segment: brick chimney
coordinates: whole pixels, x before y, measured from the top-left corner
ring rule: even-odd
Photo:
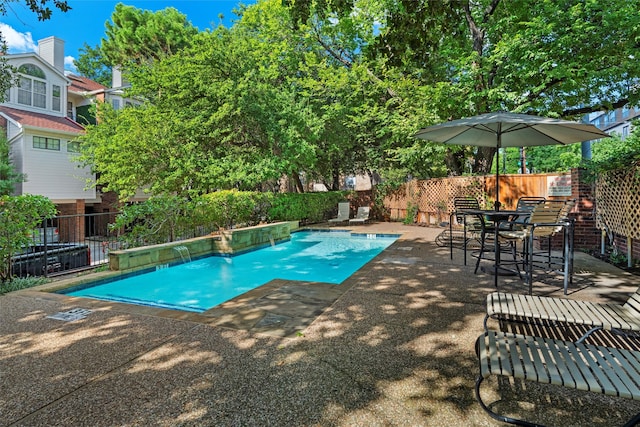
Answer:
[[[51,36],[46,38],[38,40],[38,55],[47,62],[62,73],[64,73],[64,40]]]

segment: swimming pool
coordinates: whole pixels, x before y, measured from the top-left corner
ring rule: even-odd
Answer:
[[[195,312],[202,312],[275,279],[320,282],[339,284],[394,242],[400,236],[396,235],[362,234],[337,231],[303,231],[292,234],[289,241],[231,257],[225,256],[213,256],[166,268],[158,268],[154,271],[112,280],[59,291],[67,295],[84,297]]]

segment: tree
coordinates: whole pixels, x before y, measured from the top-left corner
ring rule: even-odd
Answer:
[[[80,74],[107,87],[111,87],[112,81],[112,67],[106,60],[103,55],[99,46],[92,48],[86,42],[81,49],[78,59],[74,60],[74,64]]]
[[[20,182],[24,181],[25,177],[23,174],[16,172],[14,166],[11,164],[9,155],[10,147],[6,138],[0,136],[0,196],[13,194],[15,190],[15,185]]]
[[[634,170],[635,166],[640,164],[640,121],[636,120],[632,131],[624,140],[618,135],[598,142],[592,145],[593,154],[592,159],[587,166],[594,174],[605,173],[611,171],[623,171],[627,172],[638,173],[637,169]]]
[[[292,64],[283,64],[282,48],[288,41],[257,37],[249,26],[231,30],[220,27],[212,32],[204,32],[192,37],[192,44],[173,54],[131,67],[130,78],[133,88],[131,94],[149,100],[144,106],[115,112],[104,106],[99,109],[100,125],[87,128],[85,159],[100,172],[99,180],[124,198],[145,184],[153,194],[171,193],[196,195],[222,188],[252,189],[266,181],[279,179],[283,174],[295,175],[313,162],[315,148],[313,144],[315,120],[305,100],[291,90],[287,72],[292,74]],[[280,15],[287,19],[286,11],[282,10]]]
[[[375,40],[376,25],[384,16],[385,10],[376,2],[361,0],[355,2],[357,13],[351,13],[340,16],[329,14],[290,27],[293,34],[297,34],[301,44],[298,50],[306,53],[298,56],[293,48],[285,52],[295,61],[289,71],[290,79],[299,96],[305,98],[321,124],[317,141],[316,160],[312,168],[305,170],[310,177],[324,182],[328,188],[338,189],[340,176],[355,173],[366,173],[373,177],[378,172],[396,168],[404,159],[395,152],[399,145],[405,145],[409,136],[417,131],[417,123],[412,119],[416,114],[425,117],[434,116],[426,95],[430,88],[416,88],[416,80],[410,76],[404,76],[387,67],[384,61],[369,59],[364,54]],[[415,161],[421,165],[421,175],[427,176],[441,173],[438,167],[431,168],[439,162],[436,156],[431,163],[429,160]],[[260,7],[248,9],[239,24],[245,24],[250,12]],[[421,151],[434,153],[443,149],[429,147]],[[260,35],[269,31],[262,25]]]
[[[49,6],[51,4],[55,8],[62,12],[66,12],[71,9],[66,0],[24,0],[24,1],[31,11],[36,14],[40,21],[49,20],[53,11]],[[11,9],[10,3],[18,0],[0,0],[0,14],[5,15],[8,9]]]
[[[4,282],[12,278],[12,257],[16,254],[22,252],[32,241],[32,233],[41,223],[44,219],[53,217],[56,213],[55,205],[50,200],[43,196],[33,195],[7,196],[3,194],[0,198],[0,281]]]
[[[113,66],[117,65],[124,66],[131,63],[136,64],[142,64],[175,54],[181,49],[189,44],[193,36],[199,31],[187,20],[186,16],[174,8],[169,8],[156,12],[144,10],[118,3],[111,17],[112,22],[106,22],[106,37],[102,39],[100,49],[107,63]]]
[[[338,189],[340,177],[351,173],[367,173],[396,167],[403,158],[394,152],[417,129],[414,115],[433,116],[428,87],[415,89],[417,80],[388,72],[383,80],[370,67],[385,67],[379,62],[363,63],[362,52],[372,38],[379,10],[375,8],[336,23],[329,19],[295,29],[287,12],[278,0],[270,0],[245,8],[241,19],[230,30],[223,27],[193,37],[191,43],[175,53],[129,66],[130,95],[149,101],[140,108],[115,112],[106,107],[101,108],[100,126],[87,128],[84,160],[95,165],[100,183],[126,197],[145,185],[152,194],[171,193],[197,195],[216,189],[232,188],[251,189],[285,175],[292,177],[299,191],[303,191],[302,176],[325,182],[329,188]],[[419,148],[421,159],[414,162],[424,175],[443,175],[442,148]],[[429,160],[429,153],[440,156]]]
[[[15,69],[9,65],[5,56],[7,53],[7,47],[6,43],[2,34],[0,32],[0,102],[4,102],[6,98],[6,95],[11,87],[17,82],[14,76]]]
[[[594,111],[619,107],[639,100],[637,79],[639,74],[637,29],[640,24],[639,1],[615,0],[606,4],[595,0],[538,1],[526,0],[515,2],[496,0],[445,2],[434,0],[419,0],[409,1],[388,0],[381,2],[386,10],[386,20],[382,20],[376,42],[365,51],[369,58],[383,58],[388,67],[394,67],[405,75],[418,76],[420,84],[436,88],[432,101],[438,112],[439,120],[453,119],[492,111],[503,110],[571,118]],[[357,10],[357,1],[292,1],[292,14],[301,23],[334,13],[339,17],[346,16]],[[494,148],[481,148],[476,151],[475,172],[489,172],[495,152]],[[465,166],[465,149],[459,148],[448,157],[448,166],[453,173],[462,174]],[[434,123],[424,120],[423,126]]]

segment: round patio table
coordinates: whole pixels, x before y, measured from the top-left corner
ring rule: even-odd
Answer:
[[[500,266],[500,249],[498,235],[499,226],[501,222],[507,221],[515,217],[529,216],[531,212],[527,212],[515,210],[494,210],[472,209],[466,209],[461,213],[464,215],[481,215],[489,221],[493,222],[495,235],[494,240],[494,265],[490,269],[483,268],[483,271],[488,271],[494,274],[494,284],[497,289],[499,275],[512,275],[518,273]]]

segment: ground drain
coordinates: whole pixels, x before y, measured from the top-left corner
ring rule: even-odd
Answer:
[[[279,315],[268,313],[254,326],[257,327],[269,327],[279,325],[291,320],[291,317],[283,315]]]
[[[65,312],[59,312],[55,314],[47,316],[47,318],[64,321],[74,321],[84,319],[87,315],[91,313],[91,310],[80,308],[76,308]]]

